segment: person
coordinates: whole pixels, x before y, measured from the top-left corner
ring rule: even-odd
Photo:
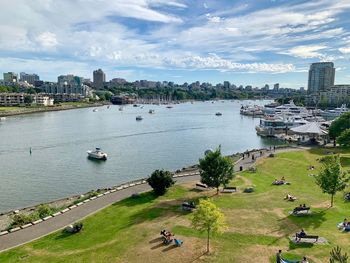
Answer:
[[[276,263],[281,263],[282,261],[281,256],[282,250],[278,250],[278,252],[276,254]]]
[[[284,182],[285,181],[285,177],[283,176],[282,175],[281,181]]]
[[[301,241],[299,240],[307,235],[305,231],[302,229],[301,230],[299,233],[296,233],[296,240],[299,241]]]
[[[300,263],[308,263],[308,261],[306,257],[304,256],[302,260],[301,259]]]
[[[306,204],[302,204],[304,205],[301,207],[306,208]]]
[[[256,160],[255,159],[255,157],[253,153],[252,155],[252,161]]]

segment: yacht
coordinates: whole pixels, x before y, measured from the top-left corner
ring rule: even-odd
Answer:
[[[102,152],[100,148],[96,148],[93,152],[92,150],[87,151],[88,155],[88,157],[92,159],[103,160],[107,160],[107,154],[103,152]]]
[[[94,107],[93,112],[97,112],[98,110],[99,109],[95,108]]]
[[[216,116],[222,116],[222,113],[220,112],[215,113]]]
[[[149,112],[149,114],[154,114],[155,111],[152,109],[150,109]]]
[[[333,119],[338,117],[345,113],[349,112],[349,110],[346,106],[346,104],[341,104],[343,105],[339,108],[336,108],[332,110],[326,110],[322,112],[321,111],[321,116],[325,118],[326,119]]]
[[[244,106],[242,105],[240,110],[240,114],[243,115],[256,117],[260,117],[264,115],[263,109],[264,108],[256,105],[252,106]]]
[[[136,119],[136,121],[140,121],[143,120],[142,116],[137,116]]]

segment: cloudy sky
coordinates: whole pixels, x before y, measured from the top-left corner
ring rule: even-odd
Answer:
[[[70,73],[92,79],[92,71],[100,67],[107,73],[107,79],[122,77],[131,80],[141,79],[156,80],[171,80],[179,83],[197,81],[207,81],[215,83],[228,80],[236,84],[263,86],[265,83],[272,84],[279,81],[283,87],[298,88],[307,84],[307,71],[310,63],[320,61],[334,61],[337,70],[336,83],[350,83],[350,0],[318,0],[314,1],[288,0],[262,0],[256,1],[224,0],[31,0],[0,0],[0,72],[8,71],[37,73],[45,80],[56,80],[58,75]]]

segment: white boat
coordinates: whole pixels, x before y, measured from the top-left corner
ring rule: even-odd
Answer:
[[[89,150],[88,152],[87,150],[88,156],[89,158],[101,160],[107,160],[107,154],[103,152],[102,152],[100,148],[97,148],[93,151]]]
[[[152,109],[150,109],[149,112],[149,114],[154,114],[155,111]]]
[[[0,117],[0,121],[5,121],[6,119],[6,117]]]
[[[216,116],[222,116],[222,113],[220,112],[215,113]]]
[[[143,118],[142,116],[137,116],[136,119],[136,121],[140,121],[144,119]]]
[[[248,106],[242,106],[240,110],[240,114],[243,115],[255,117],[259,117],[264,115],[263,109],[264,108],[257,105],[252,106],[246,105]]]
[[[97,112],[98,110],[99,109],[95,108],[94,107],[93,112]]]

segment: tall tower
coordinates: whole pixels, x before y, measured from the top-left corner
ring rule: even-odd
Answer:
[[[106,80],[105,73],[101,70],[103,69],[99,69],[94,71],[93,72],[93,84],[94,88],[101,89],[104,87],[104,83]]]
[[[308,85],[308,93],[311,94],[326,90],[329,87],[334,85],[335,74],[335,70],[333,62],[321,62],[317,63],[312,63],[309,70]]]

